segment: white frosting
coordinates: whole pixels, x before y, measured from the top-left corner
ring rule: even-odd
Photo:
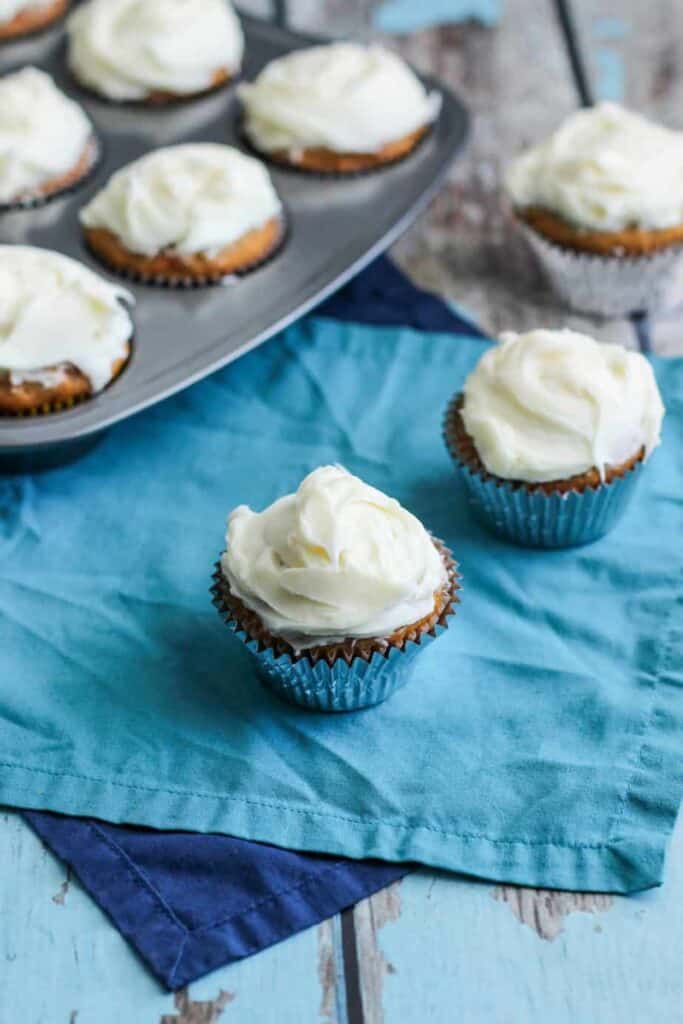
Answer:
[[[107,281],[78,262],[53,251],[25,246],[0,245],[0,369],[9,370],[12,382],[19,383],[28,380],[55,383],[54,377],[43,372],[70,362],[90,379],[93,391],[99,391],[110,381],[113,362],[124,357],[133,332],[132,320],[120,300],[133,301],[132,297],[122,288]]]
[[[398,56],[379,46],[363,46],[351,43],[336,43],[297,51],[269,63],[252,83],[243,85],[238,89],[245,108],[245,130],[255,146],[263,152],[283,151],[296,152],[309,148],[322,147],[338,152],[375,153],[386,144],[400,139],[436,120],[442,99],[436,91],[429,93],[408,65]]]
[[[182,254],[206,253],[212,256],[252,230],[281,215],[281,204],[264,164],[231,147],[209,142],[174,146],[154,151],[116,172],[105,186],[81,212],[80,219],[85,228],[105,228],[117,235],[130,252],[152,256],[168,248]]]
[[[527,151],[513,162],[506,177],[506,185],[516,207],[543,207],[576,226],[608,232],[635,226],[647,229],[660,229],[683,224],[683,132],[674,131],[654,123],[613,103],[601,103],[595,107],[574,113],[545,141]]]
[[[81,82],[109,98],[124,101],[145,99],[151,92],[162,91],[183,96],[198,93],[210,87],[216,71],[226,69],[232,76],[239,70],[244,48],[244,40],[240,24],[228,0],[90,0],[72,14],[68,22],[70,67]]]
[[[54,0],[0,0],[0,23],[8,22],[13,19],[16,15],[25,11],[39,10],[51,4]]]
[[[28,67],[0,78],[0,202],[10,202],[35,194],[41,186],[73,169],[82,157],[93,134],[92,125],[80,106],[58,90],[49,75],[34,67]]]
[[[228,518],[227,549],[222,558],[222,569],[232,592],[257,613],[269,631],[300,649],[347,638],[386,637],[398,628],[418,621],[433,611],[436,593],[448,580],[441,556],[422,524],[400,504],[336,465],[318,468],[303,480],[296,493],[284,496],[259,514],[244,506],[237,507]]]
[[[596,467],[604,478],[605,466],[617,466],[638,453],[644,445],[646,458],[658,444],[664,409],[650,364],[641,354],[613,344],[599,344],[590,337],[568,330],[537,330],[523,334],[503,333],[499,345],[488,350],[465,382],[463,420],[486,470],[501,478],[531,482],[563,480]]]

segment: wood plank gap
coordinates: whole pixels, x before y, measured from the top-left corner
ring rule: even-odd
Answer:
[[[570,4],[571,0],[554,0],[555,15],[560,28],[563,44],[568,56],[573,80],[582,107],[592,107],[595,102],[594,94],[591,84]]]
[[[344,971],[344,979],[346,998],[346,1015],[348,1024],[364,1024],[365,1020],[363,1005],[356,935],[353,908],[349,907],[341,913],[341,942]]]

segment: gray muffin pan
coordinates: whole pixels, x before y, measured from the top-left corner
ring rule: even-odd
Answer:
[[[288,238],[278,254],[266,264],[235,281],[192,291],[126,284],[135,296],[133,356],[122,374],[101,394],[67,411],[27,418],[0,418],[0,455],[6,468],[15,461],[26,469],[70,448],[75,451],[107,427],[159,401],[215,371],[283,329],[347,281],[387,247],[410,225],[437,190],[466,136],[468,120],[464,107],[442,84],[426,79],[427,84],[441,90],[444,104],[437,124],[413,154],[396,164],[373,173],[346,179],[317,177],[271,167],[273,179],[288,213]],[[201,99],[159,109],[109,104],[85,92],[71,79],[66,68],[63,26],[40,37],[0,46],[0,74],[31,62],[51,73],[61,88],[85,106],[100,136],[103,150],[100,166],[82,187],[39,208],[0,213],[0,242],[43,246],[72,256],[111,278],[85,248],[77,219],[78,210],[104,183],[113,171],[152,149],[184,141],[218,141],[245,148],[240,135],[239,104],[234,85]],[[244,17],[243,22],[247,39],[244,78],[253,78],[268,61],[313,40],[261,20]]]

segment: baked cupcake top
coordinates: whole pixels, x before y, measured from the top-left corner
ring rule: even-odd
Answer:
[[[150,256],[169,249],[181,254],[205,253],[213,256],[255,228],[282,214],[281,204],[265,167],[257,160],[231,147],[212,143],[199,143],[174,146],[153,151],[115,173],[105,186],[80,213],[80,219],[85,228],[103,228],[117,236],[129,251]]]
[[[372,153],[436,120],[442,99],[437,92],[428,92],[411,69],[401,58],[381,47],[346,43],[336,43],[299,50],[269,63],[252,83],[242,85],[238,91],[245,108],[245,131],[256,148],[264,152],[297,152],[319,147],[342,153]]]
[[[45,370],[71,364],[81,371],[90,381],[93,392],[101,390],[111,379],[113,364],[126,357],[133,330],[132,321],[121,301],[134,301],[127,291],[110,283],[80,263],[50,250],[24,246],[0,245],[0,370],[9,371],[12,386],[28,380],[42,382]]]
[[[604,480],[605,467],[617,467],[644,449],[646,459],[659,442],[664,409],[651,366],[642,355],[614,344],[600,344],[586,335],[567,330],[536,329],[524,334],[503,333],[499,344],[486,352],[465,382],[462,415],[466,429],[486,470],[500,478],[530,482],[564,480],[596,468]]]
[[[237,507],[228,518],[227,547],[220,564],[233,594],[258,615],[268,630],[300,649],[352,638],[384,637],[401,627],[418,621],[433,611],[436,593],[447,583],[447,572],[433,541],[419,520],[395,501],[338,466],[319,467],[303,480],[296,493],[281,498],[259,514],[244,506]]]
[[[606,102],[570,115],[547,140],[529,149],[513,162],[506,176],[506,187],[517,209],[540,208],[552,212],[573,225],[599,231],[612,232],[634,227],[657,230],[683,224],[683,134],[654,123],[616,104]]]
[[[238,71],[241,64],[244,42],[241,26],[228,0],[89,0],[72,14],[68,21],[69,51],[68,58],[71,69],[82,83],[112,100],[125,101],[142,100],[157,92],[181,96],[200,93],[214,85],[216,72],[224,70],[231,76]]]
[[[58,89],[49,75],[34,67],[27,67],[19,71],[0,77],[0,203],[11,203],[19,199],[36,195],[45,184],[71,171],[81,160],[94,133],[91,123],[81,108]]]

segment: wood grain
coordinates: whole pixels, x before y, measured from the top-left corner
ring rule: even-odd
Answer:
[[[609,910],[613,903],[613,898],[610,894],[594,893],[579,893],[542,889],[531,889],[510,885],[500,885],[493,890],[492,895],[495,900],[507,904],[518,921],[530,928],[542,939],[552,941],[558,937],[564,929],[565,918],[572,913],[603,913]]]

